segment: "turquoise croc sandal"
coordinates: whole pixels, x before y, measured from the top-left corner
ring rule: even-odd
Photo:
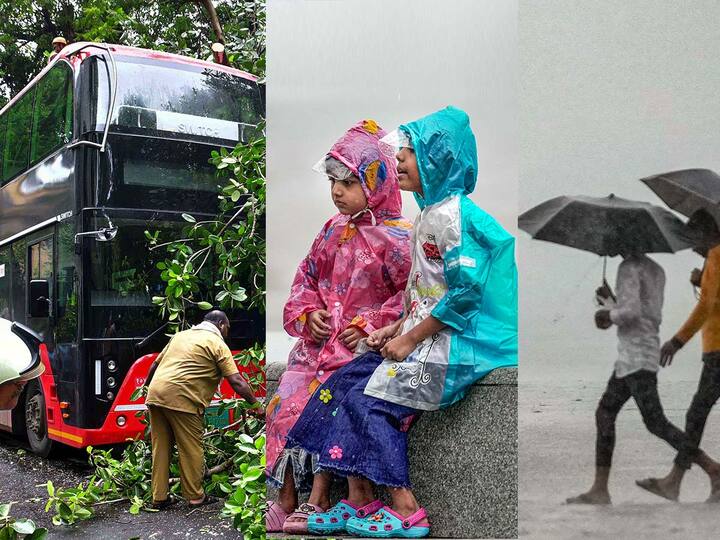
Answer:
[[[339,532],[344,532],[347,521],[351,518],[363,519],[379,510],[383,507],[383,503],[378,500],[373,501],[365,506],[359,507],[355,505],[344,499],[325,512],[313,514],[309,516],[307,526],[308,532],[316,534],[323,534]]]
[[[350,518],[346,525],[346,530],[351,534],[363,537],[378,538],[420,538],[429,535],[430,526],[426,525],[416,525],[420,521],[428,517],[425,509],[421,508],[411,516],[403,517],[385,505],[381,510],[366,519]]]

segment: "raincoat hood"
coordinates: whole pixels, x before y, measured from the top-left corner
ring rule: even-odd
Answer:
[[[469,194],[475,189],[477,170],[477,154],[475,137],[471,131],[469,117],[465,112],[452,106],[448,107],[412,122],[402,125],[398,128],[410,136],[415,153],[424,195],[413,194],[420,208],[437,203],[452,194]]]
[[[379,222],[381,218],[399,216],[401,212],[401,198],[394,160],[381,152],[379,141],[386,133],[375,121],[367,119],[359,122],[347,131],[331,148],[327,155],[336,159],[349,168],[360,180],[363,190],[368,201],[368,206]]]

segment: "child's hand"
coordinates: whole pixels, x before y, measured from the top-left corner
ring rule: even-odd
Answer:
[[[415,348],[417,344],[407,333],[390,340],[387,344],[383,346],[380,352],[383,357],[389,360],[400,362],[404,360]]]
[[[352,352],[354,352],[360,340],[365,337],[366,333],[353,325],[342,332],[337,338]]]
[[[396,322],[370,333],[367,339],[367,345],[376,350],[382,347],[391,339],[398,336],[402,325]]]
[[[329,312],[321,309],[311,312],[308,316],[308,320],[307,324],[311,335],[315,341],[319,343],[331,335],[332,328],[324,321],[331,316]]]

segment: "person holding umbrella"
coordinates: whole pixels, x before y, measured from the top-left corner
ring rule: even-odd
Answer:
[[[716,221],[707,210],[699,209],[691,217],[688,226],[700,232],[702,240],[696,246],[695,251],[706,258],[700,284],[700,297],[688,319],[675,336],[662,346],[660,363],[663,367],[671,365],[675,354],[700,330],[702,335],[703,355],[702,354],[703,367],[698,387],[686,415],[685,431],[694,445],[699,447],[707,418],[712,408],[720,397],[720,231]],[[669,474],[662,479],[649,478],[635,482],[640,488],[675,502],[678,498],[681,484],[685,474],[690,468],[692,460],[687,451],[679,451]],[[720,494],[715,488],[708,502],[720,502]]]
[[[612,300],[612,293],[606,284],[595,292],[605,306],[594,314],[597,328],[607,329],[614,325],[618,328],[618,359],[596,411],[596,466],[594,483],[588,491],[566,500],[567,504],[611,504],[608,483],[615,441],[615,420],[625,403],[632,397],[636,402],[648,430],[700,465],[710,477],[714,494],[720,487],[720,465],[699,449],[685,433],[669,422],[664,413],[657,390],[657,375],[660,357],[659,335],[665,278],[663,269],[645,254],[652,252],[674,252],[691,246],[687,228],[667,210],[644,203],[625,200],[612,195],[605,198],[579,197],[557,197],[534,208],[520,216],[519,225],[534,237],[594,252],[604,256],[622,255],[623,260],[619,267],[616,286],[617,300]]]

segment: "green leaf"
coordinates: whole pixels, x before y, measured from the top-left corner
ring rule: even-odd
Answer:
[[[249,470],[245,473],[243,475],[243,479],[248,482],[250,482],[256,480],[260,478],[263,472],[260,468],[253,470]]]
[[[212,305],[208,302],[202,301],[197,304],[197,305],[200,309],[204,310],[208,310],[212,309]]]
[[[37,528],[31,535],[25,538],[25,540],[45,540],[48,536],[48,530],[45,528]]]
[[[55,492],[54,486],[52,482],[49,479],[46,485],[48,494],[51,497],[53,497]]]
[[[232,488],[229,484],[225,483],[221,483],[219,484],[218,485],[219,489],[225,493],[228,494],[232,492]]]
[[[9,504],[0,504],[0,518],[6,518],[9,514],[10,509],[12,505],[12,503],[7,503]]]
[[[71,518],[71,517],[73,513],[69,506],[65,503],[61,501],[58,508],[58,512],[61,518],[66,521]]]
[[[17,533],[26,535],[31,534],[36,530],[36,525],[32,520],[26,519],[19,519],[10,525]]]

